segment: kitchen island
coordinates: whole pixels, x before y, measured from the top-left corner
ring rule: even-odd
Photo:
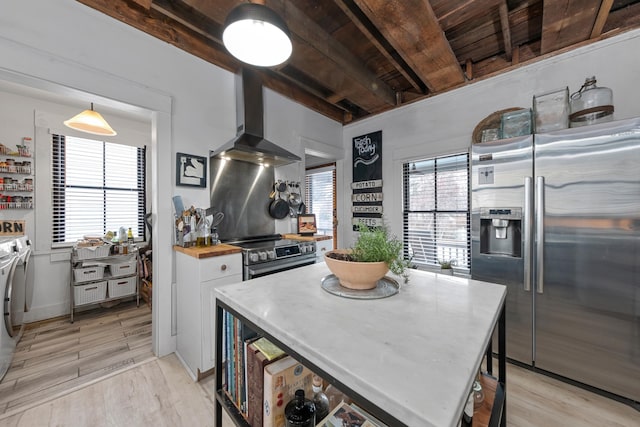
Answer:
[[[215,288],[217,325],[222,325],[223,309],[227,310],[257,332],[268,337],[300,362],[345,392],[360,406],[390,426],[454,426],[458,423],[478,369],[499,319],[503,319],[506,288],[501,285],[416,270],[411,271],[408,284],[396,278],[401,287],[397,294],[383,299],[361,300],[342,298],[321,289],[321,279],[330,273],[324,262],[252,280]],[[222,363],[217,359],[216,368],[217,409],[215,425],[220,426],[223,406],[234,416],[222,390]],[[216,327],[216,352],[218,359],[222,353],[222,326]]]

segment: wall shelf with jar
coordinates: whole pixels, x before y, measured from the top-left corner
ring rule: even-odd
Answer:
[[[34,189],[34,179],[32,175],[31,145],[32,139],[29,137],[22,137],[22,144],[16,144],[15,150],[3,144],[0,144],[0,156],[6,156],[5,158],[0,157],[0,209],[33,209],[33,196],[19,193],[33,193]]]

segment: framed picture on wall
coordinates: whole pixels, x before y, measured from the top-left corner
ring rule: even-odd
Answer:
[[[176,186],[183,186],[206,187],[207,169],[206,158],[204,157],[181,153],[176,153]]]
[[[315,214],[299,214],[297,218],[298,226],[298,234],[305,236],[310,236],[316,233],[317,231],[316,218]]]

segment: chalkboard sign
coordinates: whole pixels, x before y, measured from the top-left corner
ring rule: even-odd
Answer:
[[[376,226],[381,224],[383,195],[382,190],[382,130],[353,138],[353,181],[351,185],[352,191],[352,213],[353,217],[352,222],[354,232],[358,230],[358,224],[363,223],[369,226]]]
[[[382,180],[382,131],[377,131],[372,133],[353,138],[353,182],[376,180]]]

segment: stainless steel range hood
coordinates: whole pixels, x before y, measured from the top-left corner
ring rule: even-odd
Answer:
[[[263,118],[264,116],[262,86],[260,75],[252,70],[244,68],[236,77],[236,101],[237,125],[237,136],[219,148],[212,152],[211,156],[215,158],[223,158],[243,161],[258,164],[266,164],[270,166],[281,166],[302,160],[294,154],[265,139]]]

